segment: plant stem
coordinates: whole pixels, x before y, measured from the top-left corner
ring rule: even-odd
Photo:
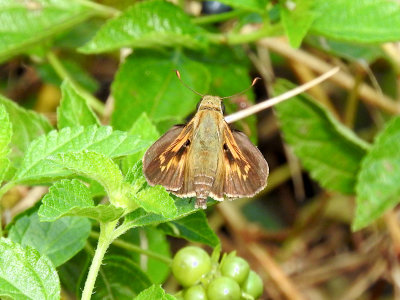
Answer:
[[[147,255],[147,256],[161,261],[167,263],[165,264],[170,264],[173,260],[168,257],[152,251],[144,249],[134,244],[118,239],[116,239],[111,243],[115,246],[119,247],[123,249],[128,250]],[[91,237],[95,238],[99,238],[99,233],[92,231],[90,235]]]
[[[202,16],[192,19],[193,24],[204,24],[220,22],[231,19],[238,16],[242,15],[246,12],[239,10],[233,10],[231,11],[219,14],[210,15]]]
[[[96,248],[94,256],[91,264],[82,295],[82,300],[90,300],[99,271],[102,261],[104,257],[105,253],[112,241],[113,231],[118,221],[118,220],[112,222],[106,223],[100,223],[100,231],[97,248]]]
[[[47,54],[47,58],[49,62],[52,66],[60,78],[64,80],[68,79],[71,83],[82,95],[88,102],[89,105],[101,115],[104,115],[105,109],[104,104],[81,86],[74,79],[65,68],[62,64],[61,62],[56,55],[52,52],[48,52]]]
[[[119,15],[122,13],[118,9],[108,6],[98,3],[90,1],[82,0],[79,1],[84,5],[84,6],[89,7],[96,11],[99,15],[106,17],[114,17]]]

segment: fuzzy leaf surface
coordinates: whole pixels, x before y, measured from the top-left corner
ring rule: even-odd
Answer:
[[[46,135],[38,138],[30,145],[25,156],[21,166],[15,176],[15,180],[21,183],[29,183],[49,181],[54,181],[55,178],[69,176],[71,172],[57,165],[52,161],[48,159],[49,156],[68,152],[76,152],[84,150],[93,151],[111,158],[115,158],[120,157],[140,151],[145,147],[138,138],[125,132],[117,131],[113,131],[111,127],[104,126],[100,127],[94,126],[84,127],[65,128],[59,131],[53,131]]]
[[[95,37],[82,47],[79,50],[85,53],[100,53],[119,49],[122,47],[145,48],[151,48],[163,46],[181,46],[191,48],[205,47],[204,42],[201,36],[204,32],[202,28],[192,24],[188,15],[177,6],[165,1],[145,1],[137,4],[128,9],[119,16],[110,20],[96,33]]]
[[[165,189],[165,188],[159,185],[152,187],[147,184],[142,172],[142,163],[143,162],[139,161],[129,170],[126,176],[126,181],[132,184],[130,186],[133,192],[136,202],[143,208],[150,213],[160,214],[167,218],[170,218],[175,216],[177,212],[177,209],[173,200]]]
[[[5,238],[0,238],[0,294],[1,298],[21,300],[30,299],[56,300],[60,299],[60,285],[58,276],[55,268],[49,258],[41,254],[35,249],[29,246],[24,248],[17,243]]]
[[[61,153],[47,157],[49,160],[56,163],[60,167],[67,169],[78,175],[82,175],[97,181],[105,188],[112,204],[118,206],[128,207],[131,201],[127,198],[128,194],[129,185],[124,182],[123,176],[119,168],[112,159],[102,154],[96,152],[84,150],[80,152],[75,152]]]
[[[52,222],[64,216],[78,216],[91,218],[103,222],[108,222],[119,218],[123,212],[123,208],[118,208],[112,205],[99,205],[95,206],[89,189],[79,180],[74,179],[72,180],[61,180],[53,185],[43,199],[38,213],[42,222]]]

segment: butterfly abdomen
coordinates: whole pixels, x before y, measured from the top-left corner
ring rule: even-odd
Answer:
[[[207,198],[211,190],[212,186],[214,182],[214,178],[212,176],[206,175],[196,175],[194,178],[194,187],[196,195],[196,205],[195,203],[196,208],[201,208],[205,209],[206,208],[206,204]]]

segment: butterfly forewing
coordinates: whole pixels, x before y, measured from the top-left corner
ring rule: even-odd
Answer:
[[[224,149],[224,164],[223,162],[225,176],[224,181],[224,193],[226,197],[231,198],[249,197],[253,196],[260,191],[266,186],[269,170],[268,165],[260,151],[254,146],[245,134],[239,131],[231,131],[227,124],[224,131],[225,144]]]
[[[143,158],[143,172],[149,184],[154,185],[164,185],[168,190],[175,191],[181,189],[184,179],[185,164],[190,144],[189,138],[192,134],[192,126],[190,122],[188,125],[177,125],[173,127],[168,131],[148,149]]]

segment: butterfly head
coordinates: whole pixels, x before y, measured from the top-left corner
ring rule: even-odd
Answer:
[[[204,95],[202,99],[198,105],[198,111],[207,110],[212,110],[217,111],[223,114],[224,112],[224,106],[221,97],[208,95]]]

